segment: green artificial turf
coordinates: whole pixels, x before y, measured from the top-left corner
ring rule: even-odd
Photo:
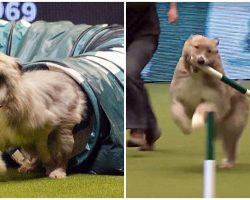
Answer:
[[[141,152],[134,148],[127,148],[127,197],[176,197],[183,198],[202,197],[203,187],[203,164],[205,156],[205,140],[206,134],[205,129],[197,130],[190,135],[184,135],[173,122],[170,115],[169,92],[169,84],[147,84],[148,89],[153,107],[158,119],[159,125],[162,131],[162,135],[156,144],[156,150],[152,152]],[[250,183],[250,120],[241,140],[238,164],[232,169],[220,169],[217,165],[216,184],[216,197],[236,198],[245,197],[250,197],[250,191],[249,187]],[[215,155],[217,164],[219,164],[223,156],[221,143],[217,140],[216,144]],[[245,85],[250,89],[250,84]]]
[[[98,198],[102,197],[109,198],[122,198],[124,195],[123,189],[124,177],[122,176],[111,176],[99,175],[77,174],[71,175],[64,179],[58,180],[51,179],[46,177],[35,174],[22,174],[18,173],[16,169],[10,169],[6,175],[0,177],[0,198],[6,197],[17,198],[23,197],[30,198],[42,197],[46,198],[55,197],[60,198],[64,197],[73,198]]]

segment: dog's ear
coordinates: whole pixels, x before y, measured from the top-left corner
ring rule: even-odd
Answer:
[[[190,41],[197,35],[195,34],[191,34],[188,39]]]
[[[23,67],[21,63],[19,61],[15,60],[15,66],[14,64],[16,71],[17,69],[18,73],[20,73],[21,76],[23,73]]]
[[[203,38],[204,36],[203,35],[195,34],[191,34],[188,39],[188,40],[192,40],[194,38],[198,38],[196,39],[200,38]]]
[[[212,41],[214,42],[217,47],[219,44],[219,39],[218,38],[214,38]]]
[[[12,58],[16,64],[17,68],[20,72],[22,75],[23,71],[23,67],[19,59],[14,57],[12,57]]]
[[[192,39],[194,35],[192,34],[191,34],[188,39]]]
[[[22,75],[23,72],[23,68],[22,63],[21,65],[18,61],[17,64],[18,68],[20,71]]]

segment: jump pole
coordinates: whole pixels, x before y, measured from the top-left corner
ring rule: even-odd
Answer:
[[[208,66],[202,66],[195,64],[200,70],[207,74],[212,75],[210,76],[214,77],[235,89],[241,93],[247,96],[248,97],[250,97],[250,90],[247,89],[236,82],[237,81],[232,80],[225,76],[223,74]],[[190,62],[193,66],[192,59],[191,57]]]
[[[203,171],[204,175],[203,192],[203,197],[206,198],[214,198],[215,196],[215,181],[216,167],[216,163],[214,159],[214,113],[212,112],[208,112],[207,121],[207,136],[206,155],[206,159],[204,162],[204,167]]]
[[[207,154],[206,159],[204,162],[204,172],[203,197],[206,198],[211,198],[215,197],[215,174],[216,170],[215,165],[213,144],[214,126],[214,116],[213,112],[209,112],[208,115],[207,127],[208,131],[207,138]],[[192,63],[192,56],[189,63],[197,67],[202,71],[207,74],[211,75],[211,76],[220,80],[238,91],[248,97],[250,97],[250,90],[242,86],[235,81],[230,79],[214,69],[208,66],[203,66],[195,64]]]

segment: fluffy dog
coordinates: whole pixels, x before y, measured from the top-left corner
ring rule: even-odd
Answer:
[[[18,170],[22,172],[28,172],[33,170],[41,163],[46,169],[46,173],[52,178],[62,178],[66,176],[66,167],[74,146],[74,140],[72,131],[75,125],[79,123],[82,119],[86,118],[87,108],[87,100],[85,95],[76,82],[67,75],[63,73],[44,70],[38,70],[23,72],[20,65],[12,58],[0,53],[0,150],[2,151],[10,147],[23,147],[32,159],[22,165]],[[0,171],[5,171],[5,165],[0,159]]]
[[[183,49],[182,54],[177,65],[170,88],[171,104],[171,112],[174,120],[178,127],[185,133],[190,133],[193,128],[203,127],[207,116],[207,112],[211,111],[215,112],[215,127],[216,137],[222,138],[224,151],[226,157],[223,161],[221,167],[230,168],[234,166],[237,153],[237,146],[243,130],[247,123],[249,111],[249,105],[246,98],[240,93],[234,89],[220,81],[204,73],[196,67],[190,64],[190,58],[192,57],[194,63],[205,66],[207,65],[224,74],[221,59],[218,53],[217,44],[218,46],[218,40],[212,39],[212,40],[200,35],[193,35],[185,43]]]

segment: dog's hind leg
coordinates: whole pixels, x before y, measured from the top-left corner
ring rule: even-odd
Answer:
[[[50,149],[52,154],[52,158],[54,163],[54,166],[46,167],[47,171],[46,173],[52,178],[62,178],[66,177],[66,171],[67,165],[74,147],[74,138],[72,133],[72,129],[60,127],[54,132],[52,137],[50,139],[51,143],[50,144]]]
[[[238,145],[240,137],[241,134],[236,134],[232,131],[228,131],[222,135],[223,149],[224,149],[225,157],[222,161],[221,165],[219,166],[222,168],[231,168],[234,166],[237,156],[238,149]]]
[[[174,121],[185,134],[190,134],[191,132],[191,120],[189,116],[188,116],[184,107],[179,101],[174,101],[171,106],[171,113]]]
[[[228,119],[226,119],[224,123],[220,125],[220,129],[218,130],[222,138],[224,153],[225,151],[225,159],[223,159],[221,166],[223,168],[230,168],[234,166],[237,156],[238,150],[238,146],[240,139],[241,136],[246,125],[248,120],[248,116],[249,108],[248,102],[240,102],[232,108],[235,110],[229,115]]]

